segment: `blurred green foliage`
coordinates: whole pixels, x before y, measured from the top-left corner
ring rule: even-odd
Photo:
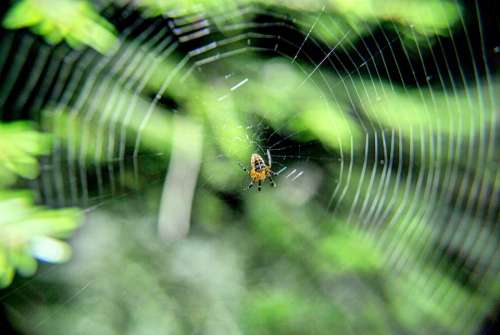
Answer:
[[[146,16],[159,16],[166,12],[175,15],[184,15],[195,12],[205,12],[211,14],[217,14],[222,7],[227,12],[234,13],[233,20],[238,20],[238,8],[246,4],[253,5],[273,6],[278,8],[285,5],[285,12],[297,14],[294,22],[299,24],[305,31],[314,25],[310,33],[314,37],[322,41],[334,44],[344,38],[347,31],[353,30],[355,34],[347,35],[347,40],[355,41],[360,36],[368,33],[383,21],[392,22],[398,25],[398,30],[404,37],[408,45],[413,45],[417,42],[425,42],[430,37],[437,35],[449,35],[449,27],[453,27],[459,19],[461,12],[461,8],[456,2],[449,0],[334,0],[321,1],[311,0],[294,1],[264,0],[245,0],[236,2],[231,0],[211,0],[191,1],[179,0],[175,1],[167,0],[138,0],[137,3]]]
[[[13,123],[0,123],[0,269],[0,288],[6,287],[12,282],[15,270],[24,276],[30,276],[35,273],[37,266],[35,258],[47,262],[56,263],[66,261],[70,254],[70,249],[67,244],[56,239],[66,237],[75,229],[81,220],[79,210],[74,209],[50,210],[34,205],[33,194],[27,191],[14,191],[5,189],[15,184],[19,177],[34,179],[39,175],[39,164],[36,156],[47,155],[51,147],[51,135],[39,132],[34,129],[34,124],[26,122],[15,122]]]
[[[79,209],[72,209],[50,210],[42,207],[34,206],[33,195],[27,192],[0,190],[0,238],[0,288],[8,286],[12,281],[16,269],[22,276],[30,276],[34,274],[37,268],[35,258],[42,261],[53,263],[60,263],[68,260],[71,253],[69,245],[58,239],[68,237],[81,221]]]
[[[10,9],[3,21],[3,26],[9,29],[30,28],[36,33],[43,36],[49,43],[56,44],[64,40],[75,49],[85,45],[89,46],[104,54],[109,51],[117,41],[115,31],[112,25],[98,14],[88,1],[82,0],[18,0]]]
[[[252,52],[220,60],[214,66],[219,76],[194,71],[183,81],[179,80],[178,65],[186,60],[161,55],[150,45],[124,39],[121,50],[111,48],[116,39],[114,31],[85,1],[61,2],[68,15],[51,13],[47,3],[24,0],[13,6],[3,25],[12,28],[29,26],[55,44],[65,38],[72,46],[88,45],[99,51],[125,57],[131,54],[153,70],[147,75],[118,65],[107,78],[89,76],[93,92],[76,92],[74,99],[89,101],[77,106],[48,105],[42,112],[42,127],[64,148],[72,149],[79,164],[100,166],[117,157],[120,144],[141,153],[162,154],[160,166],[164,167],[172,147],[172,115],[203,126],[203,159],[200,184],[193,203],[193,231],[187,240],[168,244],[158,239],[155,214],[158,210],[159,189],[144,177],[140,194],[91,212],[88,222],[75,239],[75,260],[46,276],[42,284],[59,293],[62,298],[52,296],[36,306],[13,300],[11,317],[21,330],[43,334],[172,334],[200,332],[206,334],[399,334],[404,333],[427,334],[436,329],[447,335],[463,331],[457,317],[487,311],[498,291],[497,275],[486,273],[481,293],[472,291],[449,274],[455,268],[435,257],[435,246],[447,247],[480,262],[482,256],[471,245],[441,245],[440,221],[425,216],[431,206],[444,218],[446,203],[431,202],[413,190],[413,181],[403,183],[395,177],[387,182],[382,169],[372,168],[369,176],[359,164],[349,167],[349,177],[334,181],[339,167],[330,161],[307,162],[312,170],[294,184],[283,177],[274,193],[241,193],[248,177],[238,169],[237,162],[247,162],[251,153],[262,151],[261,125],[304,145],[314,140],[329,154],[353,148],[358,155],[365,146],[364,131],[351,108],[358,105],[367,119],[383,128],[396,129],[404,141],[425,141],[418,129],[431,129],[432,136],[447,136],[463,144],[491,121],[475,111],[489,109],[479,97],[464,90],[449,92],[427,88],[411,89],[365,78],[348,80],[325,70],[318,81],[302,81],[315,67],[276,59],[262,59]],[[312,35],[330,44],[340,40],[347,29],[355,29],[347,41],[354,42],[384,20],[397,24],[404,38],[429,44],[433,36],[447,33],[459,18],[461,8],[448,1],[289,1],[283,11],[297,14],[299,25],[306,30],[319,18]],[[8,206],[8,215],[0,219],[0,285],[9,285],[15,270],[28,276],[36,270],[35,258],[52,262],[68,260],[70,247],[61,240],[77,227],[81,215],[76,209],[50,210],[34,205],[32,195],[4,190],[0,192],[0,208]],[[36,178],[39,168],[35,157],[49,153],[49,135],[36,132],[29,125],[0,125],[0,184],[13,185],[17,177]],[[145,16],[155,16],[176,8],[182,14],[203,9],[236,10],[236,1],[186,1],[138,0]],[[339,206],[351,203],[354,212],[331,217],[331,190],[324,187],[336,183],[352,184]],[[361,226],[361,216],[382,211],[387,225]],[[152,103],[147,97],[164,97],[176,101],[176,109]],[[494,246],[497,238],[485,228],[478,232],[485,246]],[[396,253],[405,264],[397,274],[386,263]],[[242,208],[235,209],[220,196],[235,193]],[[412,205],[414,217],[401,216],[397,209]],[[140,95],[125,84],[130,81],[144,85]],[[415,151],[415,168],[429,158]],[[461,157],[436,157],[436,164],[448,159],[463,163]],[[264,5],[281,5],[280,1],[265,1]],[[222,80],[220,74],[231,74],[230,80]],[[457,229],[460,238],[470,231]],[[384,191],[373,189],[385,183]],[[471,121],[459,126],[458,119]]]
[[[313,36],[329,43],[335,43],[345,36],[345,32],[351,29],[361,36],[382,20],[392,21],[401,25],[401,33],[408,37],[407,41],[411,42],[432,35],[449,33],[447,28],[454,25],[458,19],[460,10],[454,2],[438,0],[397,0],[383,1],[363,0],[353,2],[348,0],[329,0],[322,5],[317,1],[290,1],[286,3],[288,11],[316,13],[327,10],[318,19],[305,16],[298,22],[305,27],[312,26],[316,22],[318,27],[311,32]],[[112,25],[100,16],[87,0],[18,0],[11,8],[3,22],[3,26],[9,29],[29,27],[36,33],[41,35],[50,43],[55,44],[64,40],[75,48],[87,45],[102,53],[107,53],[117,43],[116,32]],[[236,11],[243,3],[255,4],[259,1],[243,1],[210,0],[198,1],[138,0],[137,5],[142,8],[146,16],[158,16],[167,12],[178,15],[202,11],[215,13],[220,7],[228,11]],[[281,6],[281,1],[260,1],[264,5]],[[356,40],[352,33],[350,39]]]
[[[34,124],[23,122],[15,122],[8,124],[0,123],[0,188],[14,184],[18,177],[33,179],[37,177],[39,173],[39,168],[37,158],[39,156],[48,154],[50,150],[51,138],[50,134],[41,133],[34,130]]]
[[[126,203],[116,202],[105,210],[90,213],[88,223],[74,241],[75,257],[73,261],[44,276],[44,282],[68,291],[72,302],[64,303],[65,298],[56,295],[37,306],[12,301],[13,319],[19,327],[29,333],[35,330],[41,334],[64,334],[70,328],[73,334],[101,333],[112,334],[157,333],[176,334],[191,333],[198,328],[209,334],[229,333],[234,334],[328,334],[334,333],[381,334],[409,332],[423,335],[437,329],[453,335],[461,330],[454,317],[458,311],[454,307],[466,302],[471,310],[478,311],[485,308],[484,301],[447,277],[445,269],[438,271],[429,267],[416,267],[401,276],[384,267],[384,259],[389,256],[375,246],[376,241],[344,223],[343,219],[332,220],[318,206],[296,207],[277,195],[273,203],[255,193],[245,196],[248,218],[234,215],[231,208],[222,204],[216,205],[217,199],[202,193],[195,200],[196,226],[189,239],[167,245],[157,238],[154,219],[149,213],[156,212],[159,189],[151,187],[148,192],[128,198]],[[445,299],[437,299],[433,290],[438,284],[449,291]],[[423,273],[433,273],[426,284],[419,281]]]

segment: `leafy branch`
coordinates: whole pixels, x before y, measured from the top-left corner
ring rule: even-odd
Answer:
[[[51,136],[36,131],[30,122],[15,122],[10,124],[0,123],[0,267],[0,288],[8,286],[12,281],[16,269],[21,275],[29,276],[35,273],[37,266],[36,259],[53,263],[65,262],[71,256],[71,250],[68,244],[58,239],[68,237],[80,223],[80,211],[76,209],[48,209],[34,204],[33,194],[29,191],[20,191],[6,190],[5,187],[10,186],[16,182],[19,177],[34,179],[39,175],[39,168],[37,157],[49,153]]]

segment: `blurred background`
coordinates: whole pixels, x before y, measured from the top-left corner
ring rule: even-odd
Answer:
[[[493,1],[446,0],[200,1],[132,0],[19,0],[0,3],[0,329],[2,334],[493,334],[499,331],[500,264],[499,191],[497,132],[500,54],[498,13]],[[275,189],[265,180],[261,192],[249,187],[250,178],[240,165],[250,169],[251,153],[259,153],[277,174]]]

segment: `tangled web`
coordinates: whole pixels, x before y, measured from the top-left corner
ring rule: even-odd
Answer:
[[[320,215],[317,224],[347,226],[358,234],[350,257],[356,257],[358,244],[369,243],[381,255],[375,266],[390,274],[391,285],[399,290],[398,298],[422,311],[422,316],[438,315],[441,321],[430,320],[424,332],[438,325],[442,334],[469,333],[476,331],[498,297],[499,250],[498,245],[498,176],[495,164],[496,110],[498,47],[493,44],[487,14],[481,6],[445,1],[429,8],[421,15],[446,17],[444,23],[393,16],[357,19],[340,13],[332,14],[326,6],[307,9],[298,4],[290,10],[261,4],[232,5],[228,10],[208,9],[186,13],[167,11],[157,16],[132,2],[122,6],[102,1],[99,12],[116,28],[118,40],[104,55],[90,48],[71,48],[63,43],[53,47],[28,31],[2,31],[0,51],[0,106],[3,120],[35,119],[43,130],[56,134],[50,155],[41,159],[41,176],[30,184],[39,202],[55,208],[73,206],[84,209],[90,219],[101,209],[129,202],[141,213],[154,213],[160,235],[167,240],[184,236],[190,227],[197,233],[196,200],[213,196],[234,209],[273,221],[267,202],[282,202],[299,211],[302,206],[318,206]],[[265,184],[260,195],[246,189],[249,180],[238,164],[249,165],[252,152],[266,158],[269,150],[274,170],[279,172],[276,190]],[[70,290],[68,303],[95,283],[90,278]],[[399,316],[403,329],[419,322],[412,311]],[[42,329],[47,317],[44,313],[28,329]],[[308,248],[321,248],[313,242]]]

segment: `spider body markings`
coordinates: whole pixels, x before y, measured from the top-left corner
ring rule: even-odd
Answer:
[[[261,185],[264,180],[269,179],[271,186],[276,187],[276,185],[272,178],[272,177],[278,174],[271,170],[271,158],[269,150],[267,151],[268,159],[268,164],[266,164],[263,158],[258,153],[252,153],[250,161],[251,167],[250,171],[246,168],[240,163],[241,168],[250,176],[251,180],[250,184],[248,186],[248,190],[256,184],[257,184],[257,190],[261,192]]]

